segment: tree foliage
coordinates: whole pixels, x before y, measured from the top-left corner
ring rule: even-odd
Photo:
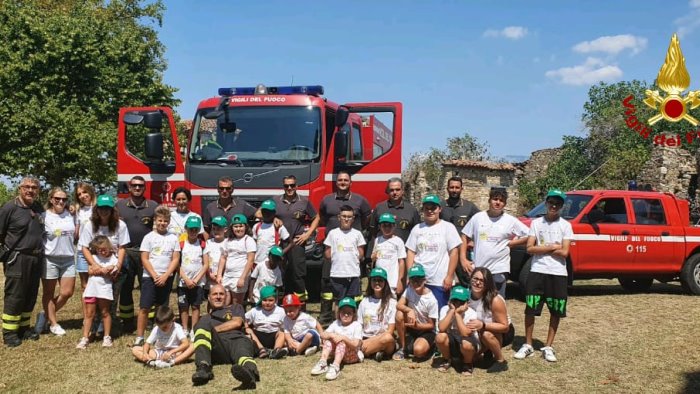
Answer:
[[[413,154],[409,159],[404,175],[405,179],[414,179],[421,171],[424,175],[427,183],[431,190],[438,190],[443,181],[442,163],[447,160],[457,159],[466,160],[490,160],[488,144],[480,141],[466,132],[463,136],[448,138],[445,148],[440,148],[430,147],[427,152],[418,152]]]
[[[115,181],[116,137],[118,109],[123,106],[156,105],[178,105],[173,95],[176,89],[163,83],[163,73],[166,68],[163,45],[159,42],[156,29],[161,25],[164,8],[161,0],[146,4],[139,0],[88,0],[82,1],[60,0],[26,0],[21,2],[0,2],[0,118],[4,124],[0,131],[0,172],[13,177],[28,174],[42,178],[51,185],[64,185],[70,181],[85,180],[101,185],[111,184]]]

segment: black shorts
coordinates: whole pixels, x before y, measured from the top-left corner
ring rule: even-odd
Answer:
[[[142,279],[140,299],[140,309],[149,309],[154,306],[167,305],[169,304],[169,297],[173,282],[174,276],[170,276],[162,287],[157,287],[154,282],[153,278],[149,277],[143,277]]]
[[[526,304],[525,314],[529,316],[540,316],[544,304],[546,303],[551,314],[561,317],[566,317],[566,310],[568,294],[568,280],[567,276],[559,276],[535,272],[531,272],[528,276],[526,286],[525,298]]]
[[[480,352],[481,346],[481,342],[473,337],[462,337],[461,335],[457,335],[453,333],[447,333],[448,337],[448,341],[450,352],[451,358],[453,358],[461,360],[462,358],[461,348],[461,344],[463,340],[470,342],[474,348],[476,353]]]
[[[195,286],[194,288],[180,287],[177,288],[178,300],[178,308],[187,310],[186,309],[192,306],[195,307],[200,307],[203,302],[205,298],[205,291],[203,287],[199,286]]]
[[[330,277],[330,283],[332,287],[333,296],[334,300],[338,301],[346,297],[350,297],[354,298],[360,295],[360,277],[342,278],[336,278]]]
[[[407,354],[413,354],[413,347],[414,343],[417,339],[421,338],[427,341],[430,347],[430,351],[428,352],[433,352],[435,348],[435,342],[436,334],[433,330],[429,331],[418,331],[411,329],[406,329],[406,342],[405,349]]]
[[[263,332],[256,330],[252,330],[264,348],[270,349],[274,349],[277,332],[267,333],[268,332]]]
[[[511,322],[509,325],[509,329],[507,333],[503,334],[503,340],[501,346],[501,347],[505,347],[509,345],[513,342],[515,334],[515,330],[514,326]]]

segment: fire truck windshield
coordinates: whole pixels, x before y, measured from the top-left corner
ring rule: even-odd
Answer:
[[[266,106],[262,107],[230,107],[216,119],[208,119],[204,116],[215,109],[211,108],[200,110],[196,116],[190,142],[189,159],[193,162],[230,162],[239,166],[288,165],[320,161],[321,154],[321,123],[320,108],[312,106]]]

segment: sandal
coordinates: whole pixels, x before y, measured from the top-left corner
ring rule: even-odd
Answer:
[[[446,361],[446,362],[441,363],[437,368],[438,371],[441,372],[445,373],[446,372],[451,368],[451,363]]]
[[[269,356],[268,352],[266,348],[262,347],[258,352],[258,358],[263,359],[268,357]]]
[[[465,364],[461,373],[462,376],[468,377],[472,377],[474,369],[473,364]]]

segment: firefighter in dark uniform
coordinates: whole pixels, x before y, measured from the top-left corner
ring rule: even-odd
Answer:
[[[459,234],[472,216],[480,211],[476,205],[470,201],[461,198],[461,193],[463,189],[462,177],[454,176],[448,180],[447,187],[448,197],[445,202],[445,207],[441,214],[441,219],[451,222],[456,228]],[[460,261],[455,272],[460,283],[464,285],[469,285],[469,275],[466,269],[466,261]],[[469,250],[474,246],[468,245]]]
[[[404,187],[401,178],[392,178],[388,180],[386,190],[389,199],[378,204],[372,213],[370,221],[370,233],[372,241],[379,232],[379,217],[385,213],[390,213],[395,217],[396,223],[394,234],[401,238],[405,243],[413,227],[421,222],[420,215],[417,209],[408,201],[404,197]],[[371,255],[370,251],[367,255]]]
[[[222,285],[216,284],[211,287],[208,299],[209,314],[201,318],[194,328],[195,333],[194,340],[196,372],[192,375],[192,381],[195,386],[204,385],[214,378],[212,364],[232,364],[231,372],[234,378],[242,382],[238,389],[256,389],[256,383],[260,378],[256,363],[253,357],[255,353],[255,344],[245,335],[244,318],[244,309],[239,303],[224,307],[226,291]]]
[[[129,233],[130,243],[126,250],[127,258],[118,281],[120,290],[119,303],[119,316],[122,321],[123,332],[131,332],[135,331],[133,290],[134,286],[134,281],[137,277],[140,284],[141,280],[142,269],[140,245],[144,237],[153,230],[153,219],[157,202],[144,198],[146,182],[142,176],[133,176],[129,182],[129,198],[120,200],[115,204],[121,220],[125,222]],[[149,318],[154,318],[154,308],[149,314]],[[143,344],[137,343],[140,347]]]
[[[227,177],[221,177],[218,181],[217,187],[219,198],[215,201],[210,202],[204,209],[202,213],[202,218],[205,231],[211,235],[211,219],[218,216],[224,216],[229,223],[235,214],[243,214],[251,224],[256,216],[256,208],[243,199],[237,197],[233,197],[234,186],[234,182],[231,178]]]
[[[315,231],[320,221],[320,217],[308,199],[297,194],[296,176],[290,175],[283,178],[284,195],[273,197],[277,207],[276,215],[282,222],[284,226],[288,231],[294,244],[286,254],[286,262],[283,282],[286,293],[294,292],[303,303],[309,298],[306,286],[306,255],[305,246],[307,241]],[[306,220],[311,220],[309,228],[305,230],[305,224]]]
[[[332,229],[339,227],[339,221],[340,207],[347,204],[353,208],[355,219],[352,226],[359,231],[369,228],[369,221],[371,214],[371,208],[367,200],[364,196],[351,192],[351,178],[349,173],[344,171],[338,171],[336,181],[336,192],[325,196],[322,200],[319,208],[320,222],[321,226],[325,226],[325,232],[326,236]],[[319,322],[324,326],[330,324],[335,318],[332,313],[333,299],[333,295],[330,280],[330,261],[324,260],[322,270],[321,299],[321,309],[319,318]]]
[[[18,197],[8,202],[0,208],[0,260],[2,259],[5,278],[4,293],[4,303],[2,319],[3,339],[6,346],[11,347],[19,346],[24,339],[38,340],[38,335],[30,327],[30,317],[36,303],[43,264],[43,247],[44,227],[42,215],[44,210],[36,199],[39,192],[39,180],[28,177],[21,180]]]

